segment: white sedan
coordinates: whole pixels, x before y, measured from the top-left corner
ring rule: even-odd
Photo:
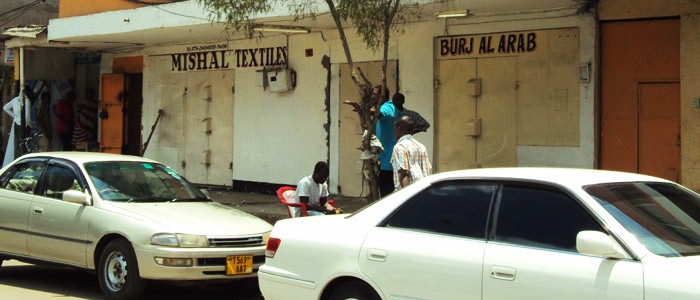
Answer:
[[[135,299],[143,292],[147,279],[160,280],[228,280],[255,277],[259,266],[264,262],[265,245],[272,226],[261,219],[213,201],[171,169],[157,162],[139,157],[83,152],[28,153],[0,171],[0,263],[9,258],[32,262],[51,262],[96,272],[102,292],[109,299]]]
[[[487,300],[497,299],[678,300],[700,299],[700,286],[697,275],[700,268],[700,196],[677,184],[656,177],[608,171],[550,168],[504,168],[468,170],[437,174],[421,180],[353,214],[300,218],[280,221],[275,224],[267,247],[265,264],[259,270],[259,285],[266,300],[291,299],[464,299]]]

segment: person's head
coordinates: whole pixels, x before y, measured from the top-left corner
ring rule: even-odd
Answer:
[[[51,102],[51,94],[48,92],[43,92],[40,94],[40,98],[42,102],[42,103],[46,104]]]
[[[405,98],[403,94],[401,93],[395,93],[392,97],[393,104],[402,111],[404,110],[404,108],[403,106],[405,102]]]
[[[372,99],[375,103],[376,102],[380,100],[380,92],[382,89],[382,85],[377,85],[373,88],[372,93]],[[389,92],[388,88],[386,89],[384,89],[384,100],[388,100],[389,98]]]
[[[414,128],[414,123],[412,119],[408,116],[407,115],[403,115],[397,119],[394,125],[394,129],[395,135],[398,139],[399,138],[407,134],[411,134],[413,132]]]
[[[70,102],[72,102],[76,99],[76,95],[74,91],[70,91],[66,93],[65,98],[67,100]]]
[[[94,89],[90,88],[88,88],[85,92],[85,98],[90,101],[94,101],[95,99],[96,93]]]
[[[327,163],[323,161],[320,161],[315,164],[314,171],[312,177],[315,182],[319,184],[322,183],[326,182],[329,176],[329,167]]]

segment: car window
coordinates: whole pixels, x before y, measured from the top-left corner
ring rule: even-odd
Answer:
[[[700,255],[700,198],[697,194],[687,190],[678,185],[670,183],[638,182],[626,182],[591,185],[584,188],[595,200],[613,216],[650,251],[658,255],[669,257]]]
[[[4,176],[1,184],[2,188],[15,191],[27,193],[34,193],[35,188],[43,170],[46,166],[45,162],[29,162],[25,163],[19,164],[10,169],[9,176]]]
[[[204,194],[171,169],[163,165],[149,162],[119,161],[108,161],[106,162],[93,162],[85,164],[86,171],[102,199],[110,201],[133,202],[156,202],[179,201],[210,201]]]
[[[503,189],[497,212],[494,240],[504,242],[519,244],[529,246],[555,249],[569,251],[576,251],[576,237],[579,232],[585,230],[592,230],[603,231],[602,227],[573,199],[560,191],[544,188],[505,185]]]
[[[386,223],[387,227],[412,229],[475,238],[485,239],[487,222],[491,203],[498,184],[490,183],[479,183],[464,181],[442,183],[432,186],[406,202]]]
[[[46,180],[45,187],[42,194],[45,196],[57,199],[62,199],[63,193],[68,190],[75,190],[80,191],[81,187],[74,171],[67,167],[56,165],[50,165],[47,170],[45,176]]]

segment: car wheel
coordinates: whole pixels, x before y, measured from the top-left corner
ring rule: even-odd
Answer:
[[[126,240],[119,239],[109,242],[101,253],[98,268],[98,279],[101,290],[107,299],[118,300],[138,298],[145,288],[146,281],[140,277],[135,254],[131,246]]]
[[[356,281],[351,281],[340,285],[334,289],[326,300],[380,300],[379,296],[371,287],[366,284],[362,282]]]

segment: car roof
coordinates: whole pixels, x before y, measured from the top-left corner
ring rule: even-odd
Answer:
[[[591,169],[544,167],[516,167],[512,168],[492,168],[472,169],[439,173],[429,177],[433,182],[449,179],[457,179],[461,178],[470,179],[496,179],[501,180],[506,179],[536,181],[552,182],[571,187],[580,187],[586,185],[611,182],[647,182],[651,181],[658,182],[669,182],[667,180],[647,175],[615,171]]]
[[[136,156],[128,155],[106,153],[73,151],[73,152],[66,151],[64,152],[43,152],[26,154],[20,158],[41,157],[47,157],[60,158],[72,161],[78,164],[83,164],[88,162],[111,161],[130,161],[147,162],[156,163],[158,162],[145,158]]]

